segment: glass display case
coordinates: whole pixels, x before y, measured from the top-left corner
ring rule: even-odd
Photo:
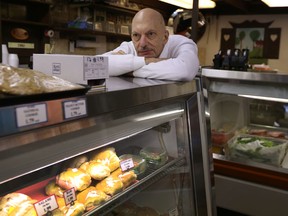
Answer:
[[[1,120],[0,141],[0,164],[2,168],[0,178],[1,213],[10,212],[29,212],[28,215],[93,215],[139,215],[180,216],[202,215],[215,215],[212,155],[207,144],[206,128],[204,110],[204,101],[202,95],[200,82],[197,78],[191,82],[169,82],[157,80],[122,78],[107,78],[105,89],[91,89],[85,94],[50,97],[28,97],[21,100],[2,98],[5,104],[0,107]]]
[[[242,71],[222,70],[207,68],[202,68],[202,72],[203,92],[205,97],[206,107],[206,116],[209,123],[209,131],[213,150],[214,170],[215,168],[216,202],[217,206],[229,209],[249,215],[275,215],[287,215],[288,211],[285,205],[288,200],[288,195],[287,191],[288,187],[288,117],[287,109],[288,101],[288,75],[278,73],[250,72]]]

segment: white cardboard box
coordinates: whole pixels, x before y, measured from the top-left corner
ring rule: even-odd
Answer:
[[[44,73],[50,75],[56,76],[66,80],[74,83],[85,84],[87,85],[89,81],[100,80],[104,80],[109,77],[108,68],[108,57],[100,56],[90,56],[76,55],[54,54],[33,54],[33,69]]]

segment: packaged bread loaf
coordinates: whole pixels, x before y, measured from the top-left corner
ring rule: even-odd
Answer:
[[[44,93],[63,91],[78,89],[85,88],[79,84],[75,84],[55,76],[50,76],[38,71],[33,70],[26,68],[17,68],[6,65],[0,64],[0,92],[9,94],[18,95],[28,95]]]

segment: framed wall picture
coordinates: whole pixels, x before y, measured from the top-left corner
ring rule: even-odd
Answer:
[[[236,23],[230,22],[233,28],[225,28],[221,30],[221,46],[220,48],[225,54],[228,49],[249,49],[249,57],[257,59],[261,58],[272,59],[278,59],[279,57],[280,40],[281,34],[281,28],[269,28],[273,21],[265,23],[260,23],[254,20],[252,21],[245,21],[241,23]]]

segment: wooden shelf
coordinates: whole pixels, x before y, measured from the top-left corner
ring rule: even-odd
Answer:
[[[46,23],[40,22],[31,21],[25,20],[12,19],[8,18],[2,18],[1,21],[3,22],[19,24],[32,25],[37,26],[50,27],[51,25]]]

